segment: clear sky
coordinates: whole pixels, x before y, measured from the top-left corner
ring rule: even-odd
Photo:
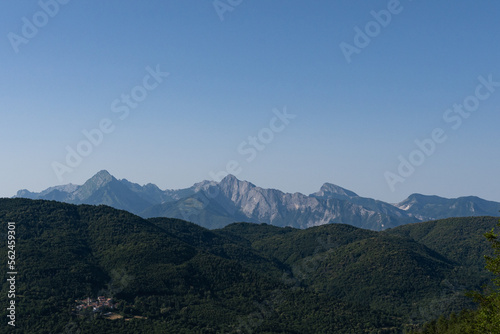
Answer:
[[[399,1],[197,0],[105,1],[29,0],[0,2],[0,196],[13,196],[20,188],[38,192],[52,185],[71,183],[80,184],[103,168],[115,176],[142,184],[151,182],[163,189],[184,188],[226,170],[259,186],[309,194],[318,190],[324,182],[334,183],[365,196],[398,203],[412,193],[434,194],[446,197],[473,195],[500,202],[500,65],[500,2],[492,0],[472,1],[403,0]]]

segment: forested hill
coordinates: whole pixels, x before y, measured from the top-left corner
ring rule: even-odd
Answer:
[[[8,222],[15,222],[16,286],[16,328],[7,328],[7,307],[2,307],[2,332],[19,333],[246,333],[399,333],[450,312],[474,306],[462,292],[478,288],[491,278],[484,268],[483,254],[490,250],[482,235],[496,224],[498,218],[488,217],[463,218],[408,225],[383,232],[375,232],[341,224],[330,224],[303,230],[238,222],[218,230],[209,230],[183,220],[164,218],[143,219],[130,213],[105,206],[75,205],[49,201],[22,199],[0,199],[1,234],[6,235]],[[94,312],[90,309],[78,310],[76,300],[99,297],[113,298],[114,309]],[[7,274],[3,271],[0,304],[5,306],[9,304]],[[1,261],[7,265],[7,252],[3,250]]]

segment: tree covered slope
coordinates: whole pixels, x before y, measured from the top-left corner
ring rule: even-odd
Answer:
[[[482,246],[475,243],[485,231],[495,225],[496,218],[469,218],[414,224],[383,232],[368,231],[344,224],[332,224],[306,229],[282,228],[265,224],[235,223],[218,230],[210,230],[179,219],[159,218],[144,219],[130,213],[105,206],[75,205],[51,201],[20,199],[0,199],[0,220],[2,231],[7,232],[7,222],[16,222],[16,328],[8,328],[10,332],[19,333],[128,333],[233,333],[243,332],[266,333],[398,333],[449,312],[470,305],[462,292],[478,287],[490,276],[476,265],[482,258]],[[75,299],[95,298],[101,295],[115,298],[117,308],[113,311],[120,320],[107,320],[100,312],[76,312]],[[0,304],[7,305],[8,277],[3,271]],[[7,264],[7,253],[3,251],[1,261]],[[1,316],[6,320],[7,310],[2,307]],[[460,251],[453,251],[453,245],[461,247]]]

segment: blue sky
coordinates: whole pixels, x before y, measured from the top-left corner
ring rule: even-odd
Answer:
[[[500,130],[499,3],[495,1],[369,1],[228,0],[108,1],[43,0],[39,1],[5,1],[0,4],[0,143],[0,196],[13,196],[19,188],[40,191],[55,184],[82,183],[103,168],[115,176],[142,184],[152,182],[164,189],[184,188],[226,170],[228,163],[238,178],[248,180],[259,186],[309,194],[318,190],[324,182],[334,183],[369,197],[397,203],[413,192],[451,197],[474,195],[500,202]],[[70,166],[66,160],[69,148],[82,156]],[[454,105],[466,103],[470,111],[446,111]],[[81,131],[85,130],[95,134],[93,145]],[[441,135],[433,139],[433,130],[441,128]],[[345,45],[357,51],[346,56]],[[163,72],[156,81],[150,72]],[[415,140],[429,144],[420,149]],[[106,133],[98,129],[104,119]],[[281,121],[284,112],[293,116]]]

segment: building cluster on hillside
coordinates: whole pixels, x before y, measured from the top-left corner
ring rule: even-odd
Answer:
[[[79,311],[87,309],[92,308],[93,312],[102,312],[105,308],[110,309],[115,309],[116,306],[112,298],[107,298],[104,296],[100,296],[96,299],[92,299],[90,298],[79,300],[75,300],[76,304],[77,302],[76,310]]]

